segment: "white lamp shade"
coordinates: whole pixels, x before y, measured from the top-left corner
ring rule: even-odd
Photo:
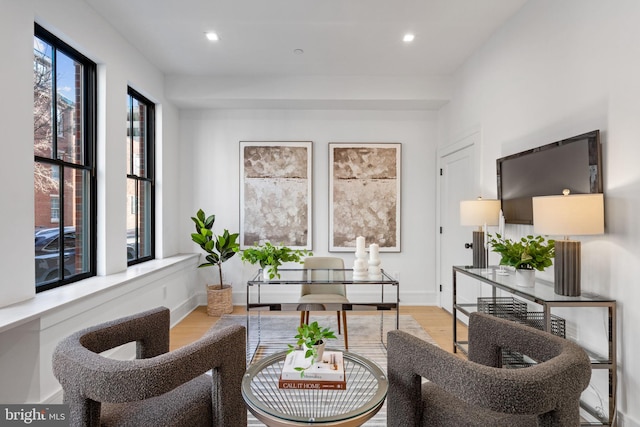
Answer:
[[[549,235],[591,235],[604,233],[604,204],[602,192],[593,194],[584,194],[549,196],[533,197],[533,223],[535,233]]]
[[[487,199],[480,199],[474,200],[460,201],[460,224],[464,226],[484,226],[482,225],[494,226],[498,225],[501,204],[499,200]]]

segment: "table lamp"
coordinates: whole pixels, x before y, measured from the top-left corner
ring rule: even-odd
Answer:
[[[483,230],[483,226],[494,226],[498,225],[500,208],[500,201],[492,199],[483,199],[479,197],[475,200],[460,201],[460,224],[463,226],[478,226],[477,230],[473,231],[473,240],[471,246],[473,250],[473,268],[482,268],[486,267],[487,260],[485,248],[485,235],[486,229]],[[467,243],[466,247],[470,247]]]
[[[579,296],[581,292],[581,241],[568,240],[570,235],[592,235],[604,233],[604,202],[602,193],[582,194],[570,195],[570,190],[564,189],[562,195],[533,197],[533,212],[534,232],[539,234],[564,236],[562,240],[556,240],[555,245],[554,272],[555,293],[560,295],[573,296]]]

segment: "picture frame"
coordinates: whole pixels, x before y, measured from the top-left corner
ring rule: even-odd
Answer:
[[[357,236],[364,236],[367,247],[374,243],[379,244],[379,252],[401,252],[401,221],[401,170],[402,148],[401,143],[329,143],[329,252],[355,252]]]
[[[282,245],[296,249],[312,250],[312,174],[313,154],[311,141],[240,141],[240,223],[239,242],[241,250],[268,241],[275,245]]]

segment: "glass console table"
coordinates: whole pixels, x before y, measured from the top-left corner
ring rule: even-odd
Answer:
[[[379,277],[362,280],[353,280],[353,269],[277,269],[281,277],[268,280],[263,279],[262,268],[247,282],[246,295],[247,321],[246,319],[248,351],[249,359],[253,357],[261,340],[261,312],[266,311],[380,311],[380,339],[384,344],[383,327],[383,313],[390,311],[395,311],[394,322],[397,330],[399,322],[399,283],[382,270]],[[302,285],[335,285],[342,284],[347,285],[347,292],[348,304],[331,302],[311,304],[301,304],[297,302],[300,296]]]
[[[563,307],[573,309],[592,307],[599,307],[607,311],[607,349],[603,349],[600,355],[585,349],[589,355],[592,363],[592,369],[608,370],[608,386],[609,392],[607,413],[600,413],[595,408],[583,403],[582,407],[584,415],[580,425],[612,425],[616,407],[617,369],[616,360],[616,301],[597,295],[583,292],[581,296],[565,296],[556,294],[552,283],[537,279],[535,286],[530,288],[517,286],[514,272],[509,270],[507,275],[496,274],[497,267],[491,267],[487,269],[461,266],[453,266],[453,351],[467,354],[468,346],[468,341],[458,340],[457,322],[460,314],[467,316],[472,312],[478,310],[478,304],[459,302],[457,297],[460,284],[458,280],[458,274],[474,279],[472,283],[483,283],[490,286],[492,297],[495,303],[499,289],[505,294],[517,297],[516,301],[524,300],[540,305],[542,309],[540,329],[554,333],[554,329],[552,309]]]

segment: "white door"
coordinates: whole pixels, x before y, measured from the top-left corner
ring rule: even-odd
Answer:
[[[461,200],[469,200],[477,198],[476,169],[475,148],[478,144],[479,132],[474,134],[458,142],[447,152],[441,152],[439,159],[441,172],[439,191],[439,220],[441,228],[439,250],[439,282],[441,286],[440,299],[440,307],[452,312],[452,265],[472,265],[472,249],[465,248],[465,244],[472,241],[472,228],[460,225],[459,205]]]

